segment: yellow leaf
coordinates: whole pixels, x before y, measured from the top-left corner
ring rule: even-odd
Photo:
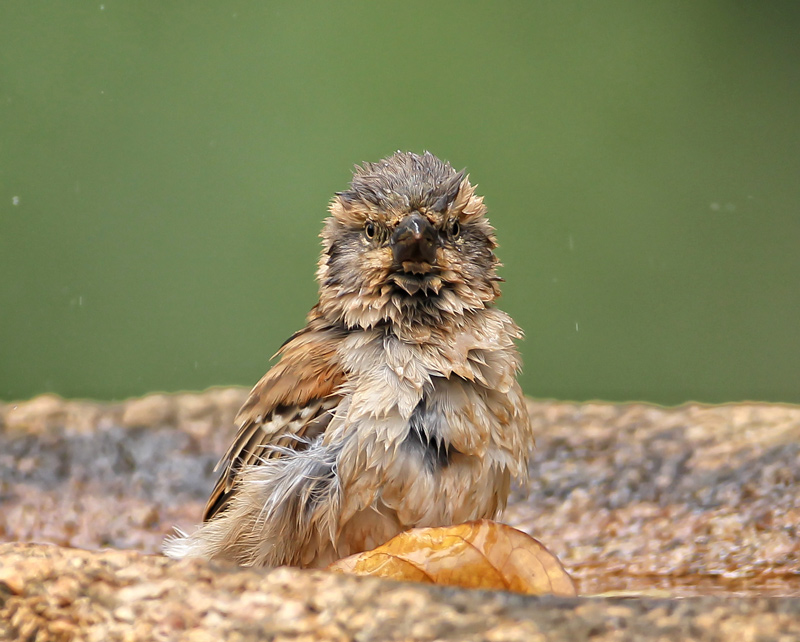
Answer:
[[[574,584],[556,557],[534,538],[507,525],[487,520],[480,520],[449,527],[419,528],[402,533],[375,549],[339,560],[329,567],[330,571],[469,588],[505,590],[534,595],[549,594],[564,596],[576,596]]]

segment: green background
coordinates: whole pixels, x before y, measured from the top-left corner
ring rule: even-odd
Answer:
[[[225,384],[252,384],[262,375],[274,350],[298,327],[314,301],[318,233],[331,195],[346,186],[353,163],[384,157],[397,149],[432,152],[469,171],[487,202],[499,238],[506,282],[501,304],[525,330],[523,387],[532,396],[573,399],[724,402],[747,399],[800,403],[800,5],[796,2],[362,2],[6,2],[0,7],[0,399],[26,398],[43,391],[104,399]]]

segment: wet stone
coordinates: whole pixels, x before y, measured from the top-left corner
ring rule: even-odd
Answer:
[[[529,406],[537,437],[527,488],[515,488],[504,520],[536,536],[562,560],[584,593],[634,590],[667,591],[678,596],[714,592],[798,594],[800,494],[800,409],[783,405],[749,404],[707,407],[692,404],[671,410],[643,404],[572,404],[532,401]],[[248,391],[240,388],[219,388],[196,394],[154,395],[116,405],[61,400],[51,395],[18,404],[0,405],[0,486],[0,535],[5,540],[41,539],[80,546],[135,547],[147,552],[158,552],[161,539],[176,525],[185,529],[196,523],[215,478],[212,468],[234,435],[233,418]]]

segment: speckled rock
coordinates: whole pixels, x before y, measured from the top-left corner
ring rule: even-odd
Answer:
[[[379,639],[377,631],[387,626],[410,639],[544,639],[570,639],[568,632],[603,635],[599,639],[643,639],[632,632],[660,631],[669,639],[774,639],[774,631],[794,639],[800,583],[800,407],[763,404],[698,405],[664,408],[643,404],[577,404],[531,401],[529,407],[537,438],[527,488],[515,488],[504,520],[536,537],[559,557],[584,595],[622,595],[636,598],[557,602],[482,595],[488,611],[482,611],[461,593],[415,587],[383,589],[381,584],[315,579],[324,584],[303,584],[298,578],[328,577],[282,570],[271,573],[240,572],[199,564],[175,565],[163,559],[127,552],[94,554],[63,550],[70,564],[132,566],[147,582],[148,573],[177,574],[165,595],[190,595],[184,581],[198,581],[218,591],[227,578],[251,578],[253,613],[260,613],[259,598],[281,613],[303,615],[305,629],[271,628],[273,639],[353,639]],[[189,393],[116,403],[63,400],[50,395],[27,402],[0,404],[0,541],[36,541],[89,549],[108,547],[157,554],[164,536],[176,525],[187,529],[197,522],[216,475],[211,470],[234,434],[233,417],[248,392],[240,388],[220,388],[197,394]],[[185,639],[215,639],[222,621],[233,617],[229,630],[246,639],[264,634],[264,622],[240,621],[234,606],[199,612],[194,606],[170,619],[147,601],[116,604],[110,618],[122,627],[150,621],[156,638],[173,639],[173,623],[186,621]],[[322,585],[339,594],[345,614],[351,590],[408,598],[421,622],[364,614],[358,629],[305,600]],[[0,552],[0,567],[18,569],[26,555],[54,564],[60,549],[18,546]],[[482,624],[474,620],[462,638],[450,637],[445,619],[426,627],[437,610],[465,617],[474,611],[486,615]],[[273,604],[277,597],[256,597],[277,576],[301,592],[280,607]],[[89,579],[59,580],[61,571],[52,571],[39,584],[37,601],[59,593],[68,582],[83,586]],[[0,601],[35,599],[14,583],[15,570],[0,587]],[[48,635],[80,615],[58,611]],[[91,639],[128,639],[130,628],[109,638]],[[90,608],[79,599],[73,609]],[[138,609],[151,614],[141,620]]]
[[[46,394],[30,400],[7,404],[4,410],[2,424],[7,430],[18,431],[23,431],[34,434],[44,432],[49,429],[64,424],[66,418],[67,402],[56,395]]]
[[[122,417],[122,424],[127,427],[156,427],[169,424],[175,424],[178,397],[161,394],[153,394],[142,398],[130,400],[126,405]]]
[[[791,640],[800,637],[800,600],[776,598],[728,599],[707,597],[679,600],[528,597],[506,593],[460,590],[284,568],[267,571],[216,566],[198,560],[177,562],[130,551],[93,552],[35,544],[0,544],[0,638],[45,642],[67,640],[105,641],[142,640],[317,640],[373,642],[450,640],[455,641],[487,640],[499,642],[576,641],[704,640],[709,642],[747,640]]]

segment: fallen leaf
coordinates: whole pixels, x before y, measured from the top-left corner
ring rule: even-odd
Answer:
[[[504,524],[487,520],[480,520],[448,527],[420,528],[401,533],[378,548],[342,559],[329,566],[328,571],[469,588],[505,590],[534,595],[549,594],[574,597],[576,591],[572,580],[556,557],[536,540],[525,533]]]

